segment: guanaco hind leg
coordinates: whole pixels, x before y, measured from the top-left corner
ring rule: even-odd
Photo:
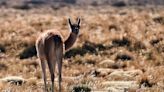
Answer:
[[[42,71],[42,76],[44,77],[42,77],[44,81],[45,92],[47,91],[47,83],[46,70],[46,66],[45,61],[41,60],[40,59]]]
[[[56,48],[56,53],[57,59],[56,57],[57,61],[58,68],[58,72],[59,76],[58,74],[58,80],[59,92],[61,92],[61,88],[62,76],[62,65],[63,53],[62,54],[63,50],[63,44],[61,43],[60,42],[57,50]]]
[[[55,73],[56,59],[56,54],[54,49],[56,48],[55,45],[54,41],[52,40],[54,39],[49,38],[51,39],[46,40],[45,43],[46,48],[45,49],[46,58],[48,65],[51,78],[51,92],[54,92],[54,85]]]
[[[45,56],[43,43],[42,45],[41,40],[40,38],[38,41],[37,39],[36,45],[37,55],[40,61],[40,63],[42,71],[42,77],[44,82],[44,86],[45,92],[47,91],[47,83],[46,70],[46,61]]]

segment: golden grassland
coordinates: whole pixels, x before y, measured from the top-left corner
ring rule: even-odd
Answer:
[[[164,89],[164,11],[164,7],[132,7],[116,8],[108,6],[94,7],[77,7],[69,6],[67,7],[63,7],[56,10],[51,8],[46,7],[38,9],[22,10],[10,8],[5,9],[3,8],[0,9],[0,50],[3,52],[0,52],[0,78],[2,79],[8,76],[18,76],[24,78],[25,82],[15,85],[12,83],[4,82],[0,82],[0,90],[3,91],[7,90],[10,92],[42,92],[43,88],[43,82],[41,74],[41,68],[39,64],[39,61],[36,56],[31,57],[24,59],[20,59],[20,54],[26,49],[34,46],[36,39],[40,33],[49,29],[56,29],[62,32],[65,38],[63,39],[67,39],[69,31],[68,32],[67,18],[71,17],[74,22],[78,16],[81,18],[81,26],[79,38],[71,50],[66,53],[65,58],[63,62],[63,79],[62,86],[64,92],[69,92],[75,87],[83,85],[93,90],[110,91],[112,86],[111,86],[110,82],[115,81],[132,81],[136,82],[137,87],[129,87],[127,90],[134,92],[138,90],[142,92],[162,92]],[[47,68],[47,73],[49,77],[49,72]],[[37,54],[33,50],[32,53]],[[57,83],[57,77],[56,79],[56,85]],[[57,91],[57,84],[56,89]]]

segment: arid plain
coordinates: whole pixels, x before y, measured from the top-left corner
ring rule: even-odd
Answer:
[[[42,73],[38,58],[36,56],[35,45],[35,41],[39,34],[49,29],[56,29],[62,32],[66,40],[69,34],[67,18],[71,18],[75,22],[77,17],[81,17],[81,27],[79,37],[74,45],[64,56],[62,73],[63,77],[62,88],[63,92],[82,92],[81,89],[85,92],[126,92],[124,91],[133,92],[162,92],[164,89],[164,7],[146,6],[148,7],[122,7],[100,6],[96,7],[92,6],[85,6],[87,7],[69,5],[57,8],[43,7],[30,9],[26,10],[0,7],[0,79],[0,88],[1,92],[42,92],[44,87],[42,77]],[[55,82],[55,90],[57,90],[57,83],[58,79],[56,77]],[[47,67],[47,74],[50,75]],[[48,76],[49,84],[51,79]]]

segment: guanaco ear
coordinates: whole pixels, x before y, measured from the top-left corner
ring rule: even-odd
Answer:
[[[80,22],[80,18],[78,18],[78,22],[77,22],[79,26]]]
[[[72,24],[70,18],[68,18],[69,25],[71,26]]]

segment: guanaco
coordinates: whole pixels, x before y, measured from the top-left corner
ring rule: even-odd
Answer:
[[[47,62],[49,69],[49,70],[51,77],[51,92],[54,92],[54,87],[55,69],[56,63],[58,67],[58,80],[59,92],[61,92],[62,73],[62,63],[64,51],[66,51],[70,48],[72,47],[76,40],[78,36],[80,27],[80,18],[78,18],[77,23],[73,24],[71,22],[70,18],[68,18],[68,22],[70,30],[71,31],[67,39],[64,41],[63,37],[59,30],[49,30],[40,35],[36,41],[36,45],[37,55],[40,61],[42,70],[42,74],[44,82],[45,91],[47,91],[47,85],[46,68],[46,62]]]

